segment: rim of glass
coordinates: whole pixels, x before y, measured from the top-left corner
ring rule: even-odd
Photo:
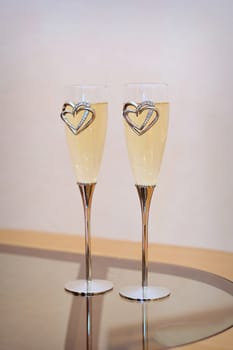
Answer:
[[[80,88],[84,89],[83,88],[87,89],[92,88],[107,88],[108,86],[108,85],[104,83],[103,84],[99,83],[101,84],[74,84],[66,85],[66,87],[71,88]]]
[[[168,87],[168,84],[163,82],[141,82],[143,83],[137,82],[131,82],[123,84],[128,87],[151,87],[156,86],[154,87],[159,86]]]
[[[82,102],[84,101],[90,103],[95,103],[106,102],[107,104],[109,90],[108,85],[105,83],[101,83],[85,84],[79,83],[81,84],[68,84],[64,85],[64,97],[66,101],[77,101]]]

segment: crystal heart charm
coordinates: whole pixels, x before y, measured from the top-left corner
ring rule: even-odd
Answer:
[[[146,132],[158,121],[159,117],[159,113],[156,107],[155,108],[155,103],[151,101],[145,101],[138,104],[132,101],[124,104],[123,111],[123,116],[128,124],[135,133],[140,136],[144,134]],[[137,118],[142,117],[143,117],[143,119],[140,124],[135,122],[132,118],[133,116]],[[130,117],[130,114],[132,114],[132,117]]]
[[[62,109],[61,115],[60,115],[62,119],[72,132],[76,135],[83,131],[84,130],[91,124],[92,124],[96,116],[95,110],[92,108],[90,103],[86,102],[82,102],[75,104],[71,102],[65,102]]]

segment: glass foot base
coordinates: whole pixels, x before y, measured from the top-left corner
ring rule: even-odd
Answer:
[[[130,287],[125,287],[120,290],[119,293],[122,297],[132,300],[141,301],[145,301],[156,300],[164,298],[169,296],[170,292],[167,288],[163,287],[147,286],[148,287],[136,286],[128,286]]]
[[[65,285],[65,289],[70,292],[72,292],[76,294],[85,296],[86,295],[95,295],[102,294],[113,289],[113,283],[109,281],[103,280],[93,280],[89,281],[85,280],[74,280],[76,281],[71,281],[66,283]]]

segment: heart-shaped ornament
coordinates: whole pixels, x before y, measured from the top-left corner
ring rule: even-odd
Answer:
[[[92,124],[96,116],[95,110],[94,110],[88,102],[82,102],[75,104],[71,102],[65,102],[62,109],[61,115],[60,115],[62,119],[73,133],[73,134],[77,135],[78,134],[84,130],[91,124]]]
[[[140,136],[144,134],[146,132],[158,121],[159,117],[159,113],[156,107],[155,108],[155,103],[151,101],[143,101],[142,103],[138,104],[132,101],[125,103],[123,109],[123,116],[128,124],[135,133]],[[144,118],[143,119],[139,125],[139,123],[135,123],[133,119],[131,118],[134,117],[138,118],[142,116]],[[132,117],[131,116],[130,118],[130,114],[132,114]]]

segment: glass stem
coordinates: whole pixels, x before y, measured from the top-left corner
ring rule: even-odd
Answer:
[[[96,184],[94,183],[88,184],[82,183],[78,183],[78,184],[82,199],[84,211],[85,225],[85,249],[86,271],[86,280],[91,282],[92,278],[92,272],[91,253],[91,232],[90,228],[91,210],[92,198],[94,190]]]
[[[144,287],[148,286],[148,225],[149,215],[150,205],[153,193],[155,186],[148,186],[136,185],[141,207],[142,221],[142,287]]]

